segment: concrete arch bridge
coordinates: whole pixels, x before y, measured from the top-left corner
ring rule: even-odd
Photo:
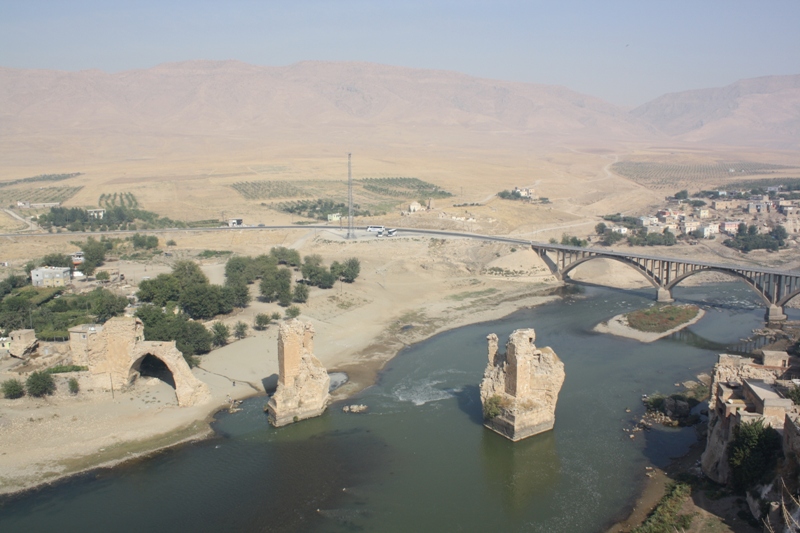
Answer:
[[[738,265],[724,264],[613,251],[595,248],[585,248],[563,245],[531,242],[531,246],[548,266],[553,274],[562,279],[571,271],[582,264],[595,259],[607,259],[617,261],[636,270],[656,288],[658,302],[672,302],[672,289],[688,277],[704,272],[719,272],[741,280],[749,286],[760,296],[767,309],[765,318],[767,322],[780,322],[786,320],[783,308],[788,301],[800,294],[800,273]]]

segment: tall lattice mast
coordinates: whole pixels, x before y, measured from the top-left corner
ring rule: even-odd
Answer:
[[[353,195],[352,182],[351,159],[351,153],[348,153],[348,226],[347,239],[355,238],[354,230],[353,207]]]

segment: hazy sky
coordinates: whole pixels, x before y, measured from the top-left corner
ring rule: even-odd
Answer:
[[[453,70],[488,78],[561,85],[624,105],[637,105],[666,92],[726,85],[743,78],[775,74],[800,74],[800,0],[637,0],[553,1],[321,0],[246,1],[242,0],[0,0],[0,66],[70,70],[97,69],[113,72],[190,59],[235,59],[259,65],[280,66],[303,60],[367,61],[402,66]]]

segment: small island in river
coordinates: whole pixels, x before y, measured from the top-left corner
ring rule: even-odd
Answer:
[[[705,312],[697,306],[691,305],[665,305],[657,304],[646,309],[641,309],[625,314],[618,315],[595,326],[594,331],[602,333],[606,333],[638,340],[642,342],[652,342],[680,330],[697,322],[704,316]]]

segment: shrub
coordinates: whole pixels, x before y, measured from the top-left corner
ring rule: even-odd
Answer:
[[[56,388],[55,382],[51,374],[44,371],[38,371],[33,373],[26,379],[26,389],[31,396],[38,397],[42,397],[47,395],[51,395],[55,392]]]
[[[483,414],[484,420],[490,420],[500,415],[502,411],[501,405],[502,403],[502,398],[496,395],[487,399],[483,406]]]
[[[212,335],[212,344],[219,347],[227,345],[228,340],[229,335],[230,337],[230,330],[228,326],[220,322],[215,322],[213,326],[211,331]]]
[[[235,325],[234,330],[234,335],[237,339],[241,340],[247,336],[248,325],[242,321],[238,321]]]
[[[110,279],[110,275],[108,271],[101,271],[96,274],[96,279],[99,281],[107,281]]]
[[[254,323],[254,328],[257,330],[264,330],[269,324],[271,320],[271,316],[265,313],[260,313],[255,316]]]
[[[88,366],[74,365],[58,365],[45,370],[49,374],[65,373],[74,372],[84,371],[88,370]]]
[[[176,244],[175,240],[171,239],[166,242],[167,247],[168,246],[176,246]]]
[[[794,405],[800,405],[800,387],[796,386],[791,386],[786,392],[786,396],[793,401]]]
[[[766,480],[772,474],[782,449],[782,444],[780,434],[770,426],[765,426],[762,419],[749,423],[742,423],[734,429],[734,438],[728,446],[728,462],[731,467],[734,489],[743,492],[757,484]]]
[[[80,389],[79,384],[76,378],[70,378],[68,382],[69,392],[74,395],[78,393]]]
[[[24,396],[25,392],[23,385],[19,380],[11,378],[5,381],[0,385],[0,389],[2,389],[3,397],[7,399],[16,399]]]
[[[288,318],[292,319],[297,317],[300,315],[301,311],[299,307],[293,305],[289,307],[288,307],[285,312],[286,318]]]

